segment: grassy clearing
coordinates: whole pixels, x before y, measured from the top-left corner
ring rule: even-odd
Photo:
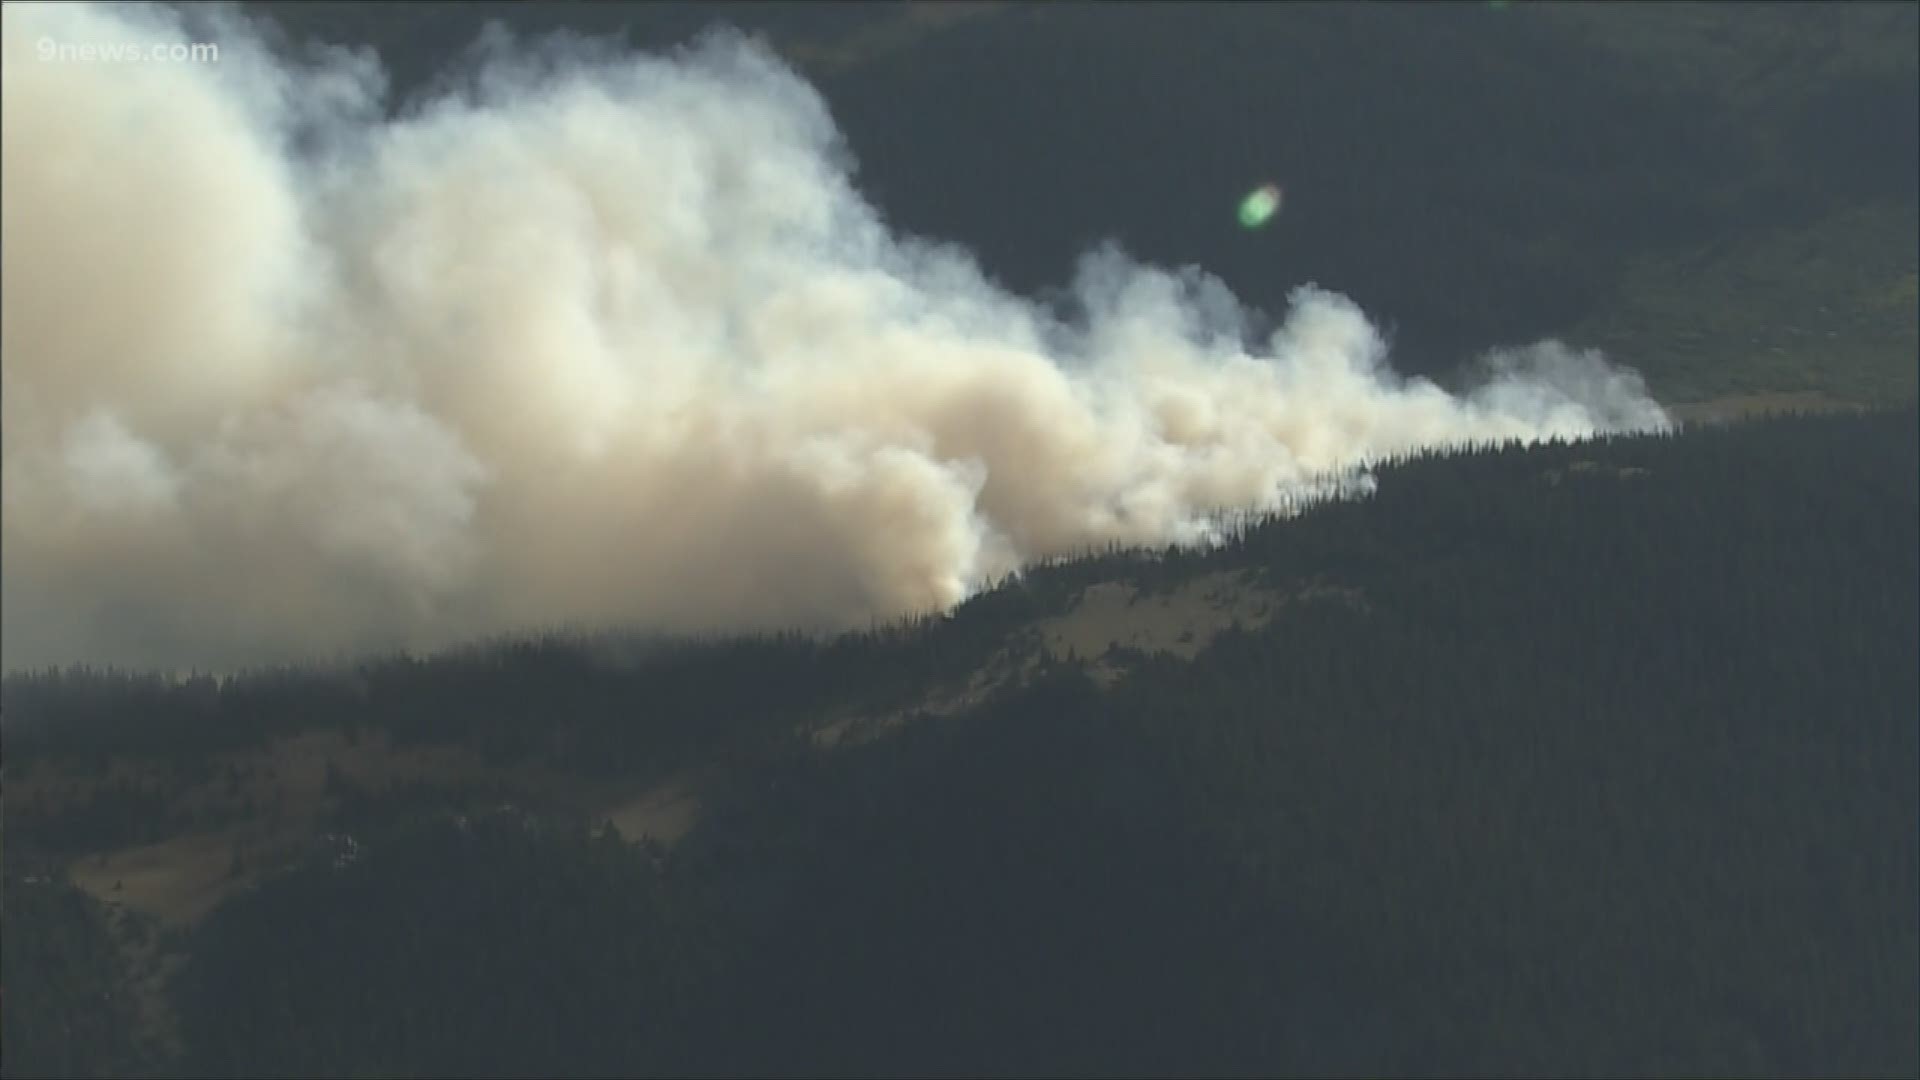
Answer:
[[[1643,371],[1661,400],[1685,404],[1744,394],[1809,394],[1862,405],[1894,404],[1915,396],[1920,324],[1914,236],[1920,232],[1920,214],[1913,205],[1883,203],[1841,211],[1803,227],[1785,227],[1676,254],[1636,259],[1605,306],[1567,335],[1575,344],[1594,345]]]

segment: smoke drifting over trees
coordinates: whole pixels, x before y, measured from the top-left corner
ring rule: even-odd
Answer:
[[[216,666],[456,640],[555,624],[691,631],[845,627],[947,605],[1030,560],[1105,544],[1202,541],[1216,509],[1277,507],[1297,486],[1422,446],[1664,428],[1667,419],[1634,373],[1548,342],[1493,358],[1482,386],[1456,394],[1391,372],[1383,337],[1354,304],[1324,289],[1299,290],[1277,333],[1252,341],[1253,316],[1204,271],[1144,268],[1113,248],[1089,253],[1076,271],[1071,315],[1007,294],[956,246],[893,234],[857,190],[851,157],[817,93],[758,44],[722,32],[671,58],[622,55],[593,43],[481,41],[461,78],[399,111],[388,108],[378,58],[340,51],[285,61],[237,21],[218,26],[218,62],[74,62],[44,47],[199,41],[161,9],[9,5],[4,14],[3,526],[4,664],[91,661]]]

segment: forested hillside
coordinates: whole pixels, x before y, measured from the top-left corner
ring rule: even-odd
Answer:
[[[1379,468],[1375,494],[1249,525],[1212,552],[1099,553],[1001,585],[946,618],[836,641],[501,643],[461,655],[173,684],[116,672],[19,675],[4,682],[9,785],[5,1049],[8,1073],[122,1074],[114,1038],[45,1024],[47,1003],[117,992],[107,925],[23,875],[86,875],[96,852],[220,833],[245,813],[194,794],[226,787],[224,754],[345,729],[398,762],[435,747],[483,746],[489,772],[335,775],[278,857],[220,870],[237,883],[210,914],[178,924],[187,965],[166,996],[178,1057],[146,1040],[147,1069],[228,1075],[602,1075],[648,1073],[1680,1073],[1910,1075],[1920,1068],[1920,704],[1919,425],[1913,410],[1771,421],[1589,443],[1423,456]],[[1032,629],[1124,584],[1138,607],[1225,572],[1275,600],[1263,618],[1223,630],[1190,660],[1149,649],[1058,655]],[[573,796],[599,782],[685,773],[701,776],[702,812],[677,844],[632,843]],[[867,737],[822,745],[820,726],[857,714],[895,717]],[[56,934],[100,962],[51,964],[14,944]],[[1000,670],[964,707],[930,708],[937,687]]]

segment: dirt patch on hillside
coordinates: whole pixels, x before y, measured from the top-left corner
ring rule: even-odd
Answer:
[[[1548,484],[1556,486],[1566,479],[1591,478],[1598,479],[1631,480],[1651,475],[1650,470],[1635,466],[1615,466],[1588,460],[1577,460],[1570,463],[1565,470],[1555,468],[1546,470],[1541,474]]]
[[[240,847],[240,828],[172,837],[161,842],[80,858],[69,865],[68,876],[74,885],[110,906],[122,906],[154,919],[167,928],[179,928],[192,924],[248,883],[245,875],[233,874],[235,852]]]
[[[453,789],[484,784],[593,813],[607,810],[629,840],[650,834],[657,843],[671,843],[689,828],[698,805],[689,787],[636,791],[631,782],[595,782],[539,766],[492,766],[466,748],[447,746],[393,746],[383,733],[350,734],[329,728],[276,739],[265,747],[213,756],[206,780],[186,784],[166,765],[150,762],[116,760],[99,776],[73,776],[42,768],[18,783],[19,798],[54,810],[84,803],[97,790],[119,784],[169,793],[168,804],[179,831],[156,841],[79,855],[67,863],[69,880],[96,898],[177,928],[196,923],[230,895],[297,859],[323,830],[346,791],[379,794],[400,785]]]
[[[670,847],[689,831],[697,819],[701,804],[696,783],[690,776],[677,777],[630,800],[614,805],[599,816],[611,822],[622,838],[632,843],[649,841],[664,848]]]
[[[1116,647],[1192,659],[1219,633],[1235,625],[1251,629],[1265,623],[1284,598],[1255,584],[1249,571],[1235,571],[1203,575],[1166,592],[1143,595],[1134,587],[1123,582],[1106,582],[1087,587],[1065,614],[1038,622],[1035,627],[1044,653],[1055,660],[1094,660]]]
[[[883,714],[839,718],[812,731],[813,742],[823,748],[863,742],[881,736],[917,716],[949,716],[982,703],[996,690],[1021,684],[1033,676],[1043,661],[1086,663],[1089,676],[1102,687],[1114,685],[1126,672],[1111,650],[1123,649],[1190,660],[1208,646],[1218,634],[1235,626],[1251,630],[1264,625],[1284,604],[1305,601],[1333,601],[1366,610],[1366,601],[1357,589],[1319,581],[1303,582],[1282,592],[1260,584],[1255,572],[1241,570],[1203,575],[1166,590],[1146,593],[1126,582],[1102,582],[1083,589],[1061,615],[1042,619],[1010,636],[1008,645],[962,683],[937,689],[913,706]]]

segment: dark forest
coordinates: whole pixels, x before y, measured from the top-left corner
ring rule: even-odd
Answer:
[[[1602,1073],[1909,1074],[1916,1070],[1917,846],[1916,413],[1787,417],[1659,436],[1421,456],[1381,467],[1375,494],[1253,523],[1212,552],[1094,553],[1005,582],[947,617],[824,642],[803,638],[641,644],[619,663],[584,639],[495,643],[463,655],[170,682],[107,670],[24,673],[4,682],[9,775],[59,776],[86,801],[8,800],[6,1037],[8,1073],[280,1075],[786,1074],[1555,1072],[1572,1059]],[[706,771],[707,810],[678,844],[628,843],[607,823],[523,784],[362,783],[333,774],[304,850],[249,879],[191,932],[159,930],[184,957],[164,990],[178,1028],[168,1056],[130,1036],[122,938],[138,925],[54,878],[60,859],[215,825],[240,811],[183,802],[197,762],[304,730],[347,727],[403,745],[481,745],[502,774]],[[1064,659],[1038,650],[1026,630],[1100,582],[1128,582],[1141,605],[1193,578],[1232,569],[1290,596],[1261,627],[1228,627],[1190,662],[1132,649]],[[915,694],[978,670],[997,654],[1034,660],[969,708],[919,716]],[[809,735],[835,716],[902,715],[887,732],[825,748]]]

